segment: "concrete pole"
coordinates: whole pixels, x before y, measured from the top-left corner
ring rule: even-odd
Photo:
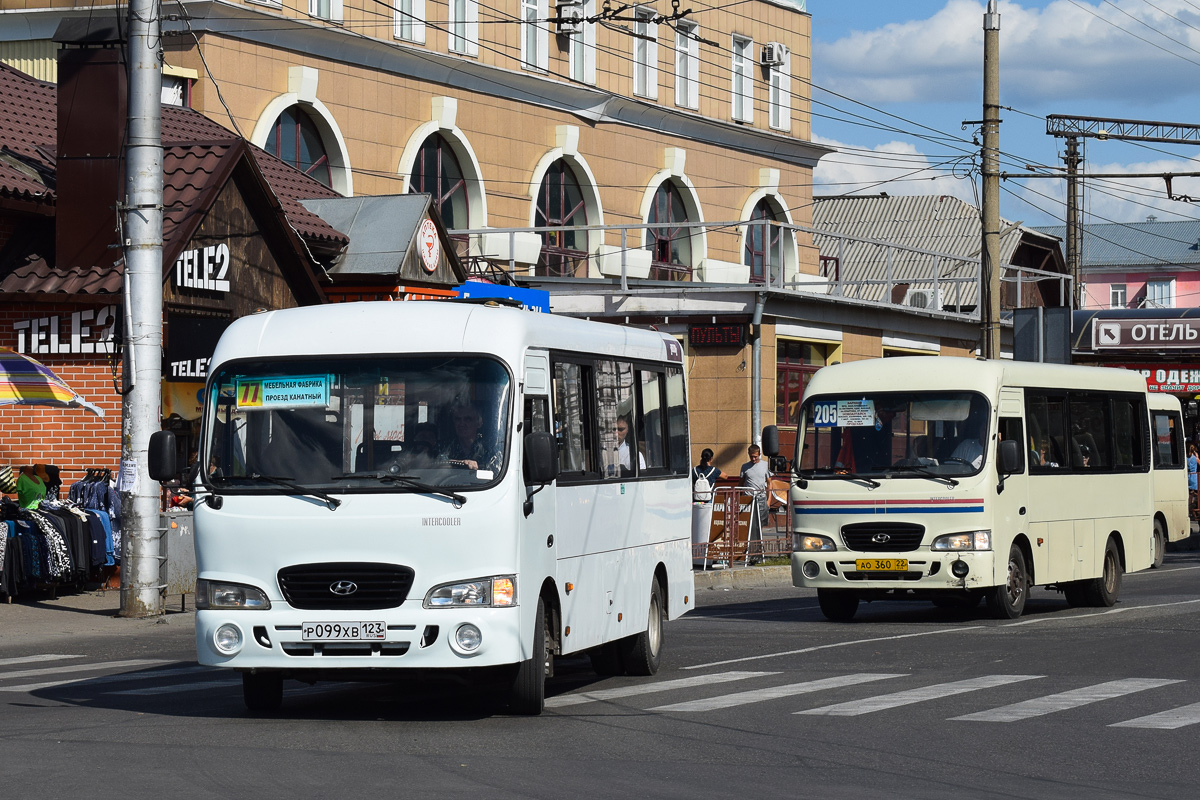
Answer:
[[[1072,309],[1083,308],[1083,299],[1081,295],[1081,245],[1080,190],[1079,167],[1081,163],[1078,138],[1073,136],[1066,139],[1066,153],[1063,158],[1066,165],[1067,185],[1066,210],[1066,260],[1068,271],[1072,279],[1072,295],[1068,300],[1068,307]]]
[[[1000,18],[996,0],[990,0],[984,18],[984,59],[982,171],[983,185],[982,203],[981,302],[982,354],[986,359],[1000,358],[1000,279],[1001,261],[999,207],[999,43]]]
[[[164,606],[159,575],[163,557],[159,525],[159,485],[149,478],[147,460],[149,436],[160,428],[161,397],[163,156],[160,124],[161,78],[159,5],[153,0],[130,0],[128,20],[128,123],[124,209],[125,313],[125,369],[127,392],[123,400],[121,481],[123,549],[121,579],[121,617],[161,616]]]

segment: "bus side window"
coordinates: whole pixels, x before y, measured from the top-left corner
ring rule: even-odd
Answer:
[[[590,368],[576,363],[556,362],[554,366],[554,383],[553,387],[555,434],[558,443],[561,468],[563,473],[587,473],[590,468],[592,447],[591,404],[588,387]]]
[[[540,396],[526,396],[525,402],[522,431],[522,436],[538,432],[549,432],[549,417],[548,398]]]
[[[1026,394],[1026,418],[1032,440],[1031,455],[1031,471],[1044,472],[1064,469],[1067,464],[1065,457],[1065,423],[1064,419],[1065,403],[1063,397],[1049,397],[1044,394],[1035,394],[1031,391]],[[1038,457],[1033,457],[1035,451]]]
[[[669,367],[667,372],[666,389],[668,450],[670,469],[675,474],[688,474],[691,468],[688,440],[688,430],[687,409],[685,403],[685,391],[683,375],[681,369]]]
[[[1137,469],[1145,466],[1145,458],[1142,432],[1139,420],[1144,418],[1144,411],[1140,402],[1132,398],[1118,397],[1113,399],[1113,416],[1114,466],[1118,469]]]
[[[664,422],[662,390],[663,381],[661,373],[644,370],[638,370],[640,408],[638,431],[638,449],[644,453],[647,469],[661,468],[666,465],[664,455],[663,426]]]
[[[1023,436],[1021,419],[1017,417],[1002,417],[999,421],[1000,440],[1011,440],[1020,443],[1025,442],[1025,446],[1019,448],[1021,459],[1016,472],[1021,473],[1025,472],[1025,462],[1027,458],[1032,458],[1031,454],[1027,456],[1025,451],[1030,449]]]
[[[1181,426],[1176,415],[1166,412],[1154,411],[1152,415],[1152,424],[1154,440],[1153,452],[1154,460],[1154,465],[1156,469],[1177,467],[1184,463],[1181,436]]]

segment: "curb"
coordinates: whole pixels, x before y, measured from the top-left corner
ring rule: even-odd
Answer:
[[[791,570],[790,564],[783,566],[759,567],[739,567],[731,569],[711,570],[697,570],[693,573],[696,590],[707,589],[731,589],[764,588],[792,585]]]

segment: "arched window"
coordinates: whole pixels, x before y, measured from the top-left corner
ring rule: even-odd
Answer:
[[[751,222],[747,230],[744,258],[744,263],[750,267],[750,283],[767,283],[767,272],[766,265],[770,265],[771,285],[777,285],[782,272],[783,260],[783,228],[777,225],[763,224],[767,222],[783,222],[774,204],[766,198],[762,198],[754,207],[751,214]],[[764,223],[752,224],[756,221],[764,221]]]
[[[298,105],[293,105],[285,110],[274,123],[268,135],[264,149],[324,184],[332,188],[332,177],[329,159],[318,129],[308,113]]]
[[[436,208],[445,227],[449,231],[468,228],[468,197],[466,184],[460,164],[447,139],[439,133],[433,133],[423,142],[418,152],[409,181],[410,192],[431,194]]]
[[[692,270],[691,229],[685,225],[689,220],[682,194],[673,181],[663,181],[656,191],[646,222],[650,225],[660,225],[648,229],[646,246],[652,253],[652,266],[650,278],[660,280],[690,280]]]
[[[542,179],[535,210],[534,225],[538,227],[563,226],[584,226],[588,224],[586,207],[581,188],[573,170],[564,159],[558,159],[551,164]],[[541,233],[543,246],[536,273],[543,276],[586,276],[587,258],[587,230],[554,230]]]

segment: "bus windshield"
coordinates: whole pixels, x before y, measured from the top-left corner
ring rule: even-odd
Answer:
[[[510,374],[496,359],[474,356],[375,356],[288,360],[251,360],[228,363],[213,375],[209,387],[205,482],[221,491],[279,491],[284,482],[298,488],[329,492],[420,491],[436,486],[437,490],[478,488],[498,481],[504,471],[511,390]]]
[[[987,451],[988,402],[976,392],[938,392],[859,393],[852,396],[819,396],[808,399],[804,406],[802,450],[796,462],[802,476],[815,478],[851,475],[894,478],[936,478],[947,479],[979,472]]]

